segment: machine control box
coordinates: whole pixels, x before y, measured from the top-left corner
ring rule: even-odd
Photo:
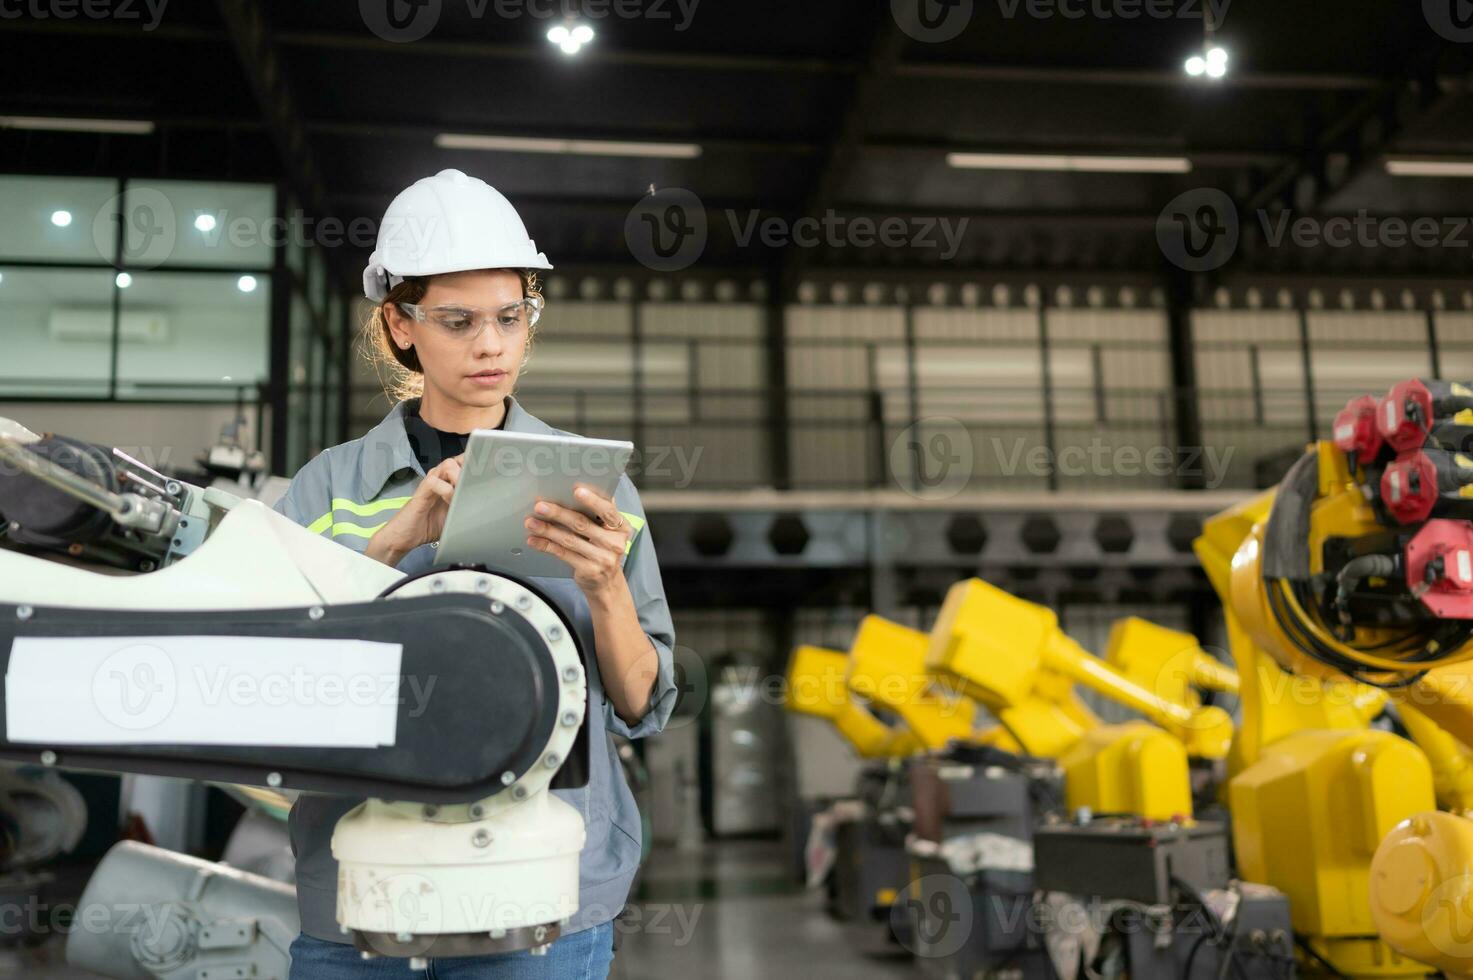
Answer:
[[[1202,892],[1227,887],[1230,878],[1228,832],[1223,824],[1185,820],[1158,822],[1139,819],[1111,817],[1037,827],[1034,836],[1035,885],[1040,889],[1109,900],[1131,901],[1146,904],[1172,904],[1173,877]]]

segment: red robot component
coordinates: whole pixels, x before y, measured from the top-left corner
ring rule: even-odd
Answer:
[[[1404,452],[1386,466],[1381,478],[1380,497],[1386,509],[1399,524],[1416,524],[1433,517],[1467,520],[1473,520],[1473,456],[1430,447]]]
[[[1380,436],[1398,452],[1419,448],[1423,443],[1432,424],[1433,412],[1433,396],[1427,385],[1417,378],[1395,384],[1380,402],[1377,409],[1377,424]]]
[[[1373,396],[1365,395],[1350,400],[1334,420],[1333,434],[1335,445],[1343,451],[1355,454],[1359,465],[1368,465],[1375,460],[1384,444],[1384,440],[1377,426],[1377,401]]]
[[[1427,520],[1439,500],[1439,481],[1435,465],[1424,451],[1417,450],[1401,454],[1385,468],[1381,480],[1381,497],[1389,513],[1399,524],[1414,524]]]
[[[1429,440],[1429,434],[1440,424],[1450,422],[1473,423],[1473,387],[1465,383],[1433,380],[1412,379],[1395,384],[1377,406],[1376,423],[1381,437],[1399,453],[1423,447]]]
[[[1461,520],[1434,520],[1428,522],[1407,545],[1405,552],[1406,581],[1408,586],[1430,612],[1442,619],[1473,619],[1473,525]]]

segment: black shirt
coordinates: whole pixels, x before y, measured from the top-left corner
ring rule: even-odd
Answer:
[[[426,473],[444,460],[464,453],[470,433],[454,433],[436,429],[421,419],[418,413],[418,403],[414,403],[405,416],[405,427],[411,449]],[[505,412],[496,429],[504,429],[507,416]]]

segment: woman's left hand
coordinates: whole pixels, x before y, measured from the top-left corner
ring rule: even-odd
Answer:
[[[629,522],[619,511],[613,500],[593,488],[581,484],[574,490],[577,501],[598,516],[596,521],[578,511],[547,500],[539,500],[534,508],[535,516],[527,519],[525,525],[529,531],[528,544],[571,565],[575,582],[589,598],[621,586],[627,587],[622,572],[622,561],[632,534]]]

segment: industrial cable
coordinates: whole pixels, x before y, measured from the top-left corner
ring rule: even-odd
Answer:
[[[1316,648],[1328,649],[1353,662],[1361,665],[1360,670],[1380,671],[1396,673],[1405,671],[1405,661],[1389,660],[1373,656],[1358,648],[1344,644],[1334,638],[1315,633]],[[1313,602],[1303,601],[1310,596],[1301,596],[1309,587],[1307,583],[1276,580],[1291,608],[1295,620],[1309,630],[1317,621],[1306,612],[1306,607],[1313,607]],[[1456,652],[1460,647],[1454,646],[1451,653],[1439,656],[1444,647],[1434,647],[1426,643],[1415,662],[1435,662],[1442,667],[1473,660],[1473,649]],[[1271,586],[1269,579],[1266,584]]]
[[[1265,593],[1272,616],[1296,647],[1323,663],[1346,674],[1358,682],[1385,690],[1395,690],[1414,684],[1426,671],[1408,673],[1405,661],[1384,661],[1338,643],[1330,643],[1310,630],[1312,621],[1297,597],[1291,584],[1283,581],[1266,582]],[[1447,665],[1473,659],[1473,648],[1456,658],[1449,657],[1439,661],[1439,665]],[[1375,674],[1391,674],[1393,679],[1377,678]]]
[[[1365,554],[1353,558],[1340,568],[1336,576],[1336,592],[1334,604],[1342,623],[1348,626],[1351,622],[1349,607],[1349,601],[1356,585],[1365,580],[1373,577],[1390,578],[1396,574],[1397,562],[1392,556],[1381,554]]]
[[[1308,940],[1296,932],[1294,939],[1296,945],[1310,957],[1326,969],[1335,977],[1345,980],[1351,980],[1325,957],[1312,947]]]
[[[1181,974],[1182,980],[1191,980],[1191,973],[1193,964],[1201,947],[1209,937],[1208,933],[1204,932],[1195,940],[1190,949]]]
[[[1206,901],[1204,896],[1192,885],[1174,874],[1169,879],[1172,886],[1203,911],[1208,921],[1208,927],[1194,942],[1188,953],[1182,972],[1182,980],[1191,980],[1192,965],[1205,942],[1211,940],[1214,945],[1218,945],[1227,934],[1225,927],[1219,915]]]

